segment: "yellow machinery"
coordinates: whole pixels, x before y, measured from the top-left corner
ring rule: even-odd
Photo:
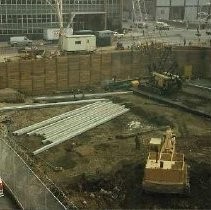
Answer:
[[[142,181],[143,190],[149,192],[179,194],[185,194],[189,192],[189,185],[188,168],[185,162],[184,158],[184,154],[175,152],[175,146],[176,142],[175,140],[175,136],[171,128],[168,128],[164,134],[163,138],[151,138],[149,146],[149,152],[148,157],[145,168],[143,183]]]
[[[175,92],[179,90],[182,86],[182,82],[179,76],[177,75],[172,74],[168,72],[159,73],[157,72],[152,72],[152,74],[150,78],[146,83],[140,84],[140,89],[145,90],[152,92],[158,93],[161,95],[163,95]]]

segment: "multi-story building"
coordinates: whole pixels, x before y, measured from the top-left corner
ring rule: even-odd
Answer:
[[[147,13],[147,14],[150,18],[151,19],[155,19],[155,6],[156,0],[139,0],[141,8],[141,10],[143,14]],[[133,14],[134,10],[133,12],[132,1],[134,0],[123,0],[123,18],[126,19],[131,19],[133,18]]]
[[[41,37],[43,32],[43,28],[52,28],[59,27],[57,15],[54,7],[53,7],[45,0],[0,0],[0,39],[13,35],[27,35],[30,37]],[[111,29],[116,29],[121,27],[122,13],[123,5],[122,0],[63,0],[63,12],[64,26],[68,25],[68,21],[69,22],[72,15],[75,14],[74,23],[73,25],[75,30],[82,29],[90,29],[94,30]],[[50,0],[50,2],[56,2],[51,0]]]
[[[211,0],[156,0],[156,19],[171,20],[186,20],[191,22],[195,22],[199,20],[201,18],[206,18],[210,19],[211,1]]]

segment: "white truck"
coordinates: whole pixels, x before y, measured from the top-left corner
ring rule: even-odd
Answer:
[[[59,33],[60,29],[58,28],[46,28],[48,29],[44,29],[43,32],[43,36],[44,40],[49,41],[54,41],[59,39]]]
[[[43,32],[43,38],[45,41],[52,42],[57,41],[59,38],[60,29],[58,28],[46,28],[48,29],[44,29]],[[71,28],[66,28],[65,30],[64,28],[64,33],[70,35],[74,34],[73,33],[73,29]]]
[[[32,44],[32,40],[28,39],[26,36],[17,36],[15,37],[10,37],[9,44],[12,46],[31,46]]]
[[[62,39],[62,50],[68,52],[92,52],[96,50],[96,39],[95,35],[64,35]]]

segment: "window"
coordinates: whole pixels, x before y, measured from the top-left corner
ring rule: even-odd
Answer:
[[[165,10],[161,10],[161,14],[165,14]]]
[[[76,46],[77,44],[81,44],[81,41],[75,41]]]

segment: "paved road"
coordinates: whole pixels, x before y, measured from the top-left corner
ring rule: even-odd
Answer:
[[[192,29],[180,28],[172,26],[171,25],[170,30],[166,31],[168,30],[163,31],[155,30],[153,21],[152,23],[149,23],[149,27],[143,31],[143,29],[135,29],[131,32],[127,33],[124,37],[119,39],[123,44],[125,48],[132,45],[135,40],[136,44],[138,42],[145,42],[152,41],[168,43],[174,45],[189,45],[190,42],[192,44],[190,45],[199,46],[210,46],[211,44],[211,35],[207,35],[205,29],[200,31],[201,36],[196,36],[197,31],[196,29]],[[8,46],[7,42],[1,42],[0,45],[0,60],[3,60],[5,56],[6,57],[13,57],[17,55],[17,48],[13,48],[9,46]],[[49,51],[54,51],[57,49],[57,45],[53,44],[43,45],[43,41],[41,40],[35,40],[34,43],[39,49],[45,49]],[[114,41],[114,45],[116,45],[116,41]]]

